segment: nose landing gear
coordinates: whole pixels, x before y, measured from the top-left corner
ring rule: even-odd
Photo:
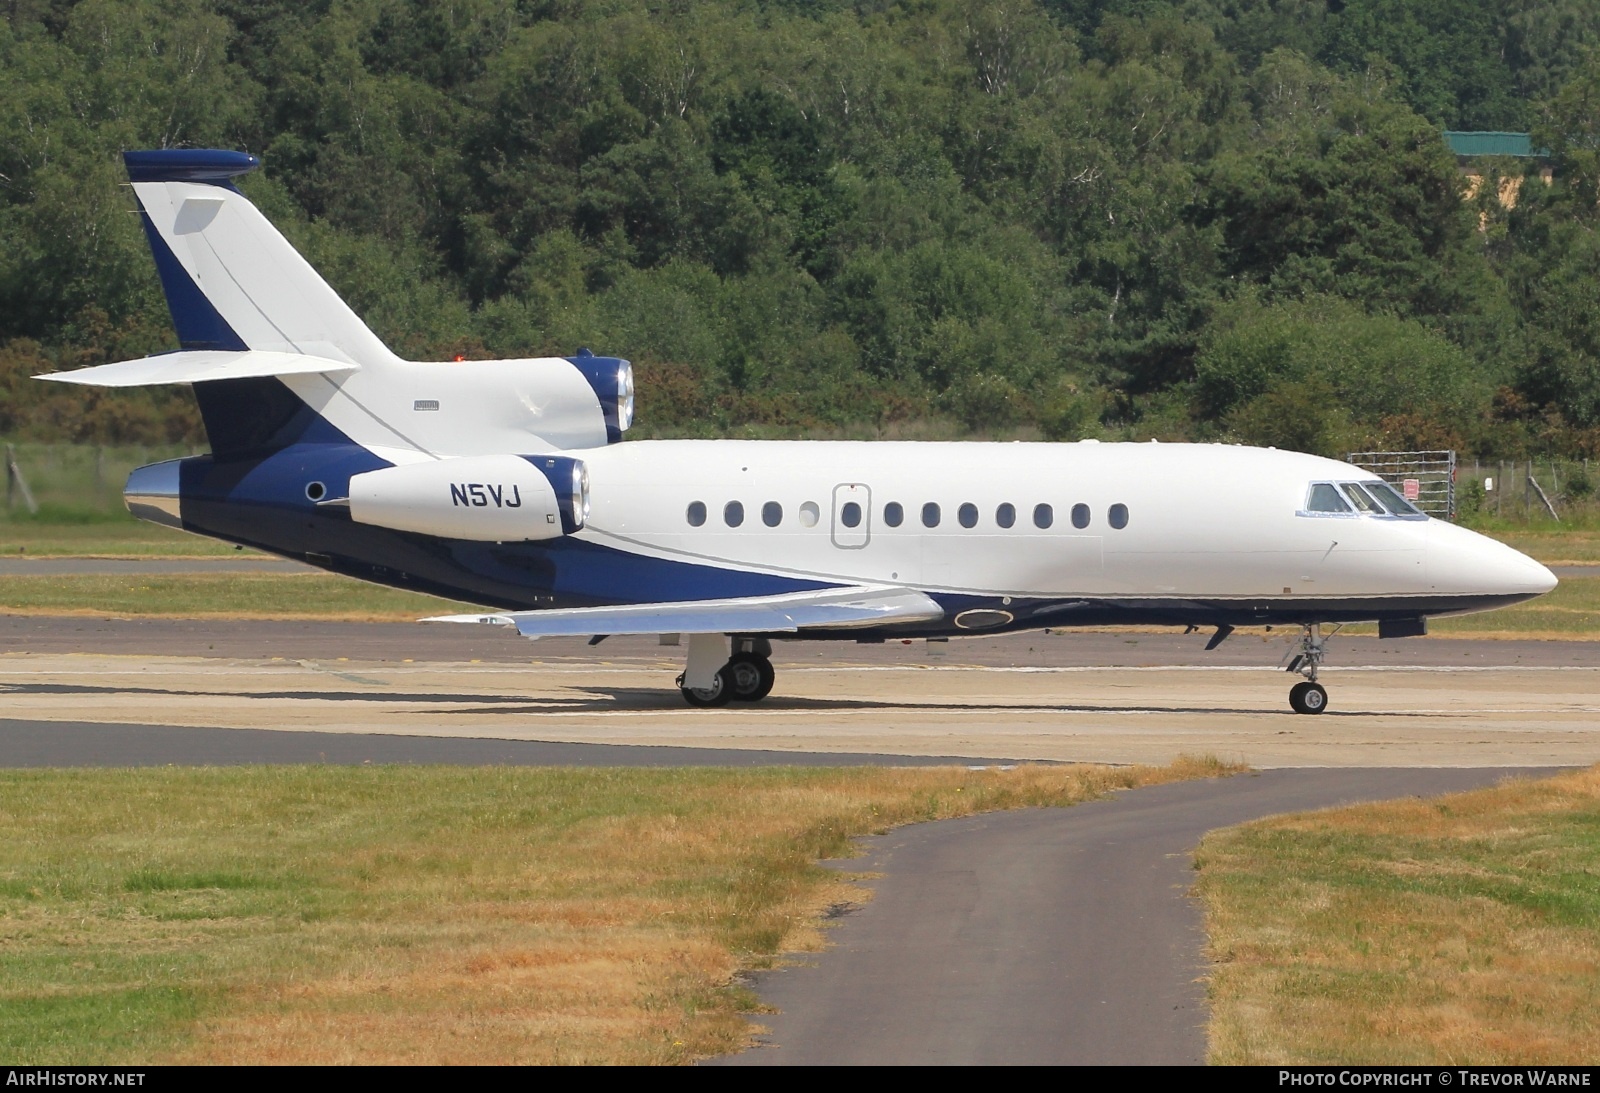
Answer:
[[[1303,624],[1298,648],[1285,669],[1290,672],[1297,672],[1305,677],[1304,681],[1297,684],[1291,689],[1289,699],[1291,707],[1297,714],[1320,714],[1326,709],[1328,698],[1327,690],[1317,682],[1318,670],[1326,654],[1326,642],[1340,629],[1336,626],[1327,636],[1322,634],[1320,623]]]

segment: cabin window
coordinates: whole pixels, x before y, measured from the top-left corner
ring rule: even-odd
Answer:
[[[740,527],[744,520],[744,507],[740,501],[730,501],[725,505],[724,512],[725,523],[730,527]]]
[[[1118,503],[1112,505],[1109,510],[1108,517],[1112,528],[1120,530],[1126,527],[1128,522],[1128,507],[1124,504]]]
[[[969,503],[963,503],[958,510],[958,519],[962,527],[972,529],[978,521],[978,511],[976,505]]]
[[[1083,529],[1089,526],[1091,519],[1091,512],[1089,506],[1083,503],[1073,505],[1071,512],[1071,522],[1074,528]]]
[[[1016,515],[1015,507],[1010,503],[1001,503],[996,510],[996,522],[999,527],[1008,529],[1014,526]]]
[[[687,506],[686,517],[687,523],[693,527],[700,527],[705,524],[707,516],[707,509],[705,503],[701,501],[693,501]]]
[[[1350,514],[1352,510],[1350,505],[1331,483],[1315,483],[1310,488],[1305,511],[1313,513],[1336,514]]]
[[[842,505],[840,511],[840,521],[846,528],[854,528],[859,526],[862,518],[862,510],[860,504],[854,501],[849,501]]]
[[[939,526],[941,515],[940,507],[937,503],[929,502],[922,507],[922,521],[925,527],[932,528]]]
[[[762,510],[762,517],[764,524],[768,527],[776,527],[781,524],[783,517],[782,505],[774,501],[764,503]]]
[[[890,502],[885,505],[883,515],[884,523],[890,527],[897,527],[901,525],[904,517],[903,506],[898,502]]]
[[[1049,529],[1053,523],[1053,507],[1048,504],[1037,504],[1033,512],[1033,521],[1036,527],[1042,529]]]
[[[1352,483],[1344,483],[1341,488],[1360,512],[1372,515],[1386,515],[1385,509],[1376,501],[1359,485]]]
[[[801,504],[798,511],[798,517],[802,526],[809,528],[814,527],[818,524],[820,516],[820,508],[816,502],[810,501]]]
[[[1425,515],[1385,482],[1368,482],[1363,487],[1392,513],[1397,516],[1421,516]]]

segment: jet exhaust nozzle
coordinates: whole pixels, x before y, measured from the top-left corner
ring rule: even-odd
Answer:
[[[181,458],[135,468],[130,474],[123,492],[125,503],[130,513],[137,518],[182,530],[180,474]]]

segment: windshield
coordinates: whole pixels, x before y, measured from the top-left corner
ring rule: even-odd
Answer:
[[[1349,503],[1342,497],[1331,483],[1314,483],[1310,489],[1305,511],[1316,513],[1329,513],[1348,514],[1352,511]]]
[[[1384,482],[1364,482],[1365,489],[1389,510],[1392,514],[1402,516],[1416,516],[1425,515],[1388,484]]]
[[[1375,515],[1387,515],[1386,510],[1360,485],[1353,483],[1343,483],[1342,488],[1358,510],[1363,513]]]

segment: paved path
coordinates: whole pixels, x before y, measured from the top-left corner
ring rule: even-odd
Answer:
[[[375,764],[423,764],[599,767],[603,766],[872,766],[993,765],[1004,760],[975,760],[968,757],[829,752],[781,752],[746,749],[611,745],[541,741],[185,727],[130,723],[37,721],[0,718],[0,768],[186,766],[319,763],[346,765]]]
[[[850,871],[881,872],[871,901],[840,919],[828,951],[804,961],[809,965],[764,974],[757,982],[758,995],[781,1012],[755,1018],[771,1030],[754,1049],[712,1063],[725,1065],[956,1064],[1195,1064],[1205,1061],[1203,932],[1199,904],[1187,893],[1193,877],[1190,853],[1205,832],[1271,814],[1410,795],[1434,795],[1493,783],[1511,772],[1488,769],[1370,769],[1290,770],[1134,790],[1080,807],[1001,813],[903,828],[865,842],[866,857],[841,864]]]

